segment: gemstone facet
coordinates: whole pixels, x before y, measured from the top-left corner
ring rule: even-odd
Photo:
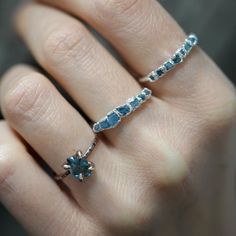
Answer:
[[[191,47],[190,43],[186,42],[184,45],[185,50],[188,52],[191,50],[192,46]]]
[[[174,67],[173,63],[172,63],[169,61],[168,61],[164,63],[164,67],[165,67],[167,71],[173,68]]]
[[[135,97],[136,98],[133,98],[130,102],[131,107],[134,109],[138,108],[140,104],[140,103],[139,99]]]
[[[120,121],[121,118],[120,117],[117,113],[113,111],[114,112],[109,113],[107,116],[107,120],[111,128],[116,126]]]
[[[92,167],[91,162],[89,162],[86,158],[82,157],[78,157],[79,156],[75,155],[68,158],[67,159],[67,165],[71,166],[70,167],[69,172],[70,170],[71,175],[75,177],[77,179],[82,180],[81,177],[88,177],[92,175],[92,170],[90,169],[91,165]]]
[[[156,73],[159,77],[163,75],[164,73],[164,71],[160,68],[159,68],[155,71]]]
[[[125,104],[125,105],[118,107],[116,109],[121,116],[124,117],[128,115],[131,111],[131,109],[129,105]]]
[[[172,59],[175,64],[179,64],[182,60],[182,58],[180,54],[175,54],[173,58]]]

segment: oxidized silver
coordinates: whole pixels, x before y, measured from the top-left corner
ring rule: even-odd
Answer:
[[[198,44],[198,39],[196,35],[194,34],[190,34],[181,47],[181,48],[178,49],[170,59],[164,62],[161,66],[154,70],[146,77],[139,79],[139,82],[154,82],[161,78],[162,77],[168,72],[175,68],[176,65],[182,63],[185,57],[190,53],[194,46]]]
[[[126,103],[122,105],[117,107],[110,112],[103,118],[97,122],[93,125],[93,129],[94,133],[98,133],[108,129],[111,129],[115,127],[120,123],[122,118],[126,117],[138,108],[151,97],[152,92],[150,89],[144,88],[138,95],[129,99],[128,99]]]

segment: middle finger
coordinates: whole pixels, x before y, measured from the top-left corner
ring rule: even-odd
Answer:
[[[22,36],[41,65],[60,82],[63,86],[90,118],[95,121],[102,117],[115,106],[123,103],[128,98],[137,94],[141,90],[140,86],[133,78],[93,37],[79,21],[55,9],[38,4],[30,4],[22,10],[18,16],[17,26]]]

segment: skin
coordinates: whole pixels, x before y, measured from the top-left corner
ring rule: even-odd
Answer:
[[[103,132],[96,148],[89,159],[95,163],[96,168],[94,176],[81,183],[71,177],[64,178],[63,184],[57,183],[47,174],[37,161],[42,159],[55,173],[61,173],[62,169],[61,165],[69,155],[74,154],[78,147],[84,152],[95,136],[90,126],[81,114],[64,98],[50,81],[41,73],[26,65],[18,65],[11,69],[3,76],[0,86],[0,103],[5,120],[0,122],[0,200],[25,228],[31,235],[161,235],[165,236],[184,235],[235,235],[234,212],[235,203],[234,190],[234,178],[235,165],[231,154],[236,150],[228,144],[233,140],[236,109],[236,96],[234,86],[200,48],[196,47],[184,62],[162,79],[155,83],[144,85],[153,90],[153,98],[132,115],[124,119],[120,125],[114,129]],[[156,1],[152,0],[45,0],[24,5],[18,12],[16,19],[16,28],[37,61],[65,90],[91,121],[95,122],[115,107],[125,102],[128,98],[138,94],[143,86],[136,79],[144,76],[161,64],[182,44],[186,36],[178,25]],[[97,40],[86,28],[81,20],[85,21],[99,32],[117,49],[128,69],[119,63]]]

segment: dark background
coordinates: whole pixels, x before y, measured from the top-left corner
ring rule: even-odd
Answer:
[[[235,83],[236,83],[236,32],[236,0],[159,0],[174,17],[185,30],[187,33],[192,32],[196,33],[199,37],[201,46],[213,59],[230,79]],[[16,7],[22,1],[18,0],[0,0],[0,76],[11,66],[17,63],[25,63],[36,64],[30,54],[14,33],[14,30],[12,16]],[[7,212],[0,204],[0,236],[15,236],[27,235],[24,231]]]

